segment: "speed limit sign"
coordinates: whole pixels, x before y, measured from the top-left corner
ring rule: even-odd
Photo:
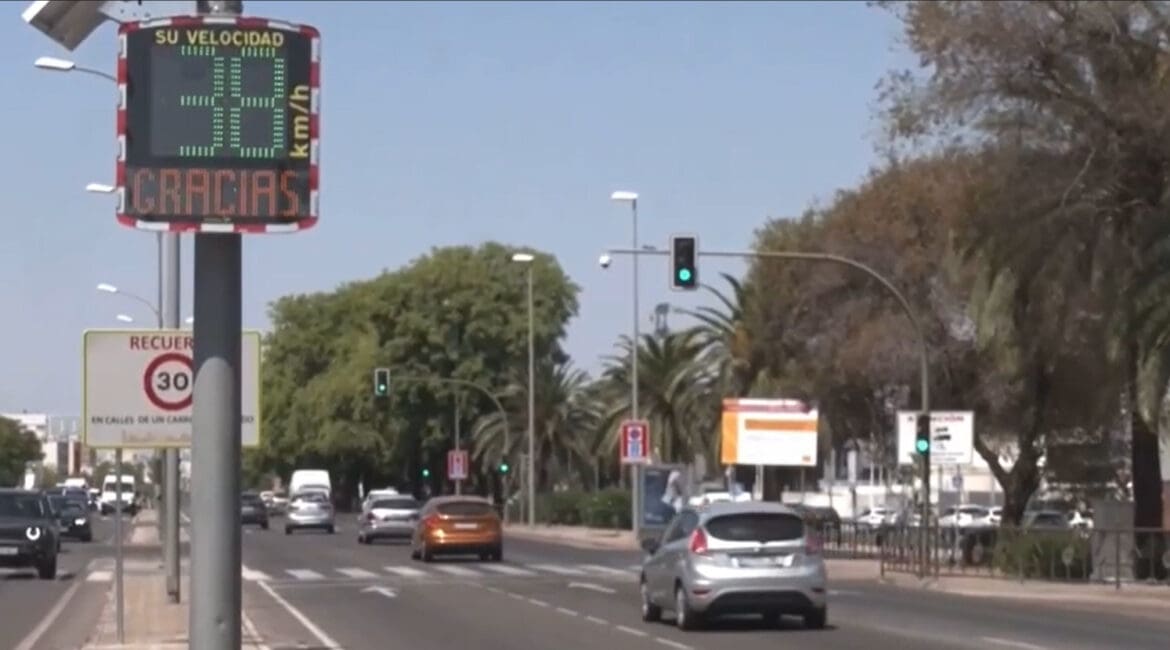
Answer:
[[[194,359],[193,332],[185,330],[90,330],[84,334],[84,380],[82,430],[84,444],[93,448],[182,447],[190,445],[192,412],[196,370]],[[242,332],[240,393],[242,406],[241,437],[244,446],[256,446],[259,442],[259,397],[260,333],[254,331]]]

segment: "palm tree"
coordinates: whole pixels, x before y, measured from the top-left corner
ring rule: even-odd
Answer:
[[[716,375],[702,357],[705,347],[695,331],[672,332],[660,337],[644,335],[639,348],[639,416],[649,422],[654,446],[660,459],[665,462],[691,462],[696,454],[711,454],[714,429],[705,408],[714,387]],[[631,338],[622,336],[618,345],[620,352],[608,359],[604,376],[613,386],[616,397],[605,417],[612,423],[605,444],[610,448],[617,443],[618,429],[615,422],[630,412],[630,360]]]
[[[679,310],[701,322],[696,328],[696,334],[717,370],[724,394],[738,396],[746,394],[759,374],[761,365],[752,350],[752,341],[745,322],[745,310],[753,296],[752,290],[739,279],[724,272],[722,277],[730,287],[728,294],[708,285],[703,286],[720,302],[720,307],[703,306],[695,310]]]

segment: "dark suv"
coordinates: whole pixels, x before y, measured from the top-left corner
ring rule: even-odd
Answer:
[[[57,555],[60,547],[58,530],[53,508],[47,496],[39,491],[0,488],[0,567],[17,568],[34,568],[41,579],[49,580],[55,579],[57,571]]]

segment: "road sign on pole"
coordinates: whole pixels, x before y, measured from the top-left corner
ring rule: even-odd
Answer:
[[[462,481],[468,478],[469,459],[467,450],[449,450],[447,456],[447,474],[448,480],[455,481]]]
[[[177,448],[190,446],[192,437],[193,371],[193,332],[185,330],[89,330],[84,333],[83,439],[86,446],[94,448]],[[246,330],[241,337],[242,402],[241,427],[243,446],[254,447],[259,445],[259,400],[260,332]]]
[[[621,423],[621,447],[620,451],[622,464],[645,464],[650,462],[650,430],[648,422],[643,420],[628,420]]]

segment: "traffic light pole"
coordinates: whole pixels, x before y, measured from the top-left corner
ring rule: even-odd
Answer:
[[[930,414],[929,347],[925,332],[908,300],[890,281],[868,265],[853,259],[828,253],[776,251],[696,251],[697,257],[731,258],[752,260],[769,259],[816,262],[825,262],[846,266],[865,273],[878,282],[896,299],[915,331],[920,346],[920,412]],[[919,577],[925,576],[930,556],[927,531],[930,526],[930,466],[929,453],[924,455],[920,468],[922,483],[922,524],[920,528],[920,556]],[[610,255],[633,255],[637,260],[640,255],[655,256],[670,256],[671,251],[612,248],[607,251]]]

